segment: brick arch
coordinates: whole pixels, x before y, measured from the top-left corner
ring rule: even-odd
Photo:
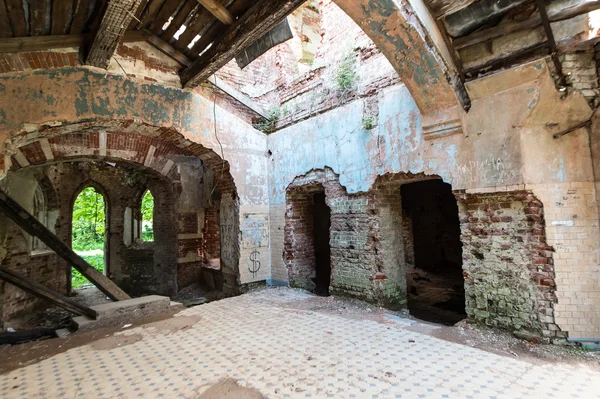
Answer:
[[[237,200],[237,192],[235,183],[230,171],[230,164],[213,150],[185,138],[175,128],[158,127],[131,120],[118,121],[112,120],[94,120],[54,126],[39,125],[34,128],[20,129],[11,134],[5,148],[2,160],[5,170],[15,171],[28,166],[91,157],[112,160],[121,160],[146,167],[172,179],[177,173],[172,156],[186,156],[199,158],[214,172],[215,184],[221,195],[229,195],[233,200]]]
[[[178,180],[179,175],[174,157],[194,157],[200,160],[213,171],[216,190],[220,196],[221,262],[220,266],[224,276],[224,290],[229,293],[237,293],[239,285],[240,239],[239,212],[239,199],[236,186],[230,170],[230,164],[212,149],[185,138],[177,129],[157,126],[133,120],[87,119],[70,123],[29,125],[11,131],[4,143],[4,151],[0,155],[0,180],[9,171],[16,171],[30,166],[89,159],[122,162],[152,170],[173,181]]]
[[[406,1],[394,0],[334,0],[335,3],[359,25],[391,63],[410,92],[422,115],[423,130],[427,136],[434,137],[440,135],[462,133],[462,109],[468,110],[470,106],[468,95],[456,72],[447,48],[442,39],[433,20],[423,20],[430,26],[426,28],[417,15],[417,11]],[[428,11],[424,9],[422,13],[430,17]],[[438,43],[440,47],[436,47],[434,43]]]

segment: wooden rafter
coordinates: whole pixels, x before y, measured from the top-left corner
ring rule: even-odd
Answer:
[[[162,30],[162,26],[166,23],[176,10],[180,4],[182,0],[166,0],[162,7],[154,19],[149,26],[149,30],[157,33]]]
[[[227,25],[232,25],[234,21],[233,15],[221,4],[215,0],[196,0],[203,6],[214,16],[218,19],[223,23]]]
[[[510,33],[536,28],[543,25],[541,14],[537,14],[524,21],[510,23],[478,31],[468,36],[458,38],[453,40],[453,46],[457,49],[461,49],[470,46],[488,41],[495,38],[503,36]],[[586,3],[548,14],[548,20],[551,22],[557,22],[569,19],[600,9],[600,1],[594,1],[596,2]]]
[[[65,1],[52,1],[52,18],[51,35],[63,35],[67,33],[67,27],[69,16],[71,12],[71,2]]]
[[[5,53],[13,53],[31,51],[38,51],[72,47],[76,49],[89,42],[92,36],[89,34],[74,34],[70,35],[43,36],[39,37],[29,37],[7,38],[0,41],[0,54]],[[140,31],[127,31],[121,41],[123,43],[141,41],[147,40],[144,32]]]
[[[201,53],[222,34],[223,25],[217,20],[213,23],[208,25],[199,39],[187,52],[187,54],[194,58]],[[251,0],[237,0],[229,9],[233,15],[240,16],[246,13],[252,5]]]
[[[563,88],[567,86],[566,78],[562,71],[562,65],[558,57],[557,47],[553,32],[550,23],[544,2],[541,0],[536,0],[539,12],[542,19],[543,24],[546,35],[549,53],[552,59],[561,84]]]
[[[15,37],[22,37],[27,36],[27,26],[24,12],[22,4],[22,1],[16,0],[5,0],[6,11],[13,33]]]
[[[99,272],[73,251],[70,247],[65,244],[41,223],[2,190],[0,188],[0,211],[27,233],[38,238],[58,255],[70,265],[76,269],[85,277],[113,300],[124,300],[131,298],[106,276]]]
[[[13,35],[8,14],[5,3],[5,0],[0,0],[0,38],[5,38],[12,37]]]
[[[193,11],[195,7],[200,7],[195,0],[186,0],[184,4],[167,28],[161,35],[162,39],[168,42],[173,38],[176,32],[177,32],[190,16]]]
[[[112,0],[108,4],[99,29],[92,44],[91,49],[86,60],[86,64],[106,69],[109,65],[110,61],[127,29],[132,20],[141,0]]]
[[[174,47],[181,51],[185,52],[187,49],[189,44],[195,39],[196,35],[204,36],[204,32],[208,24],[215,19],[210,12],[200,5],[199,5],[194,14],[189,20],[185,30],[179,37],[179,39],[174,43]]]
[[[96,319],[97,315],[96,311],[88,307],[75,303],[64,296],[51,290],[43,285],[17,272],[0,267],[0,279],[5,281],[33,295],[37,296],[73,313],[84,316],[87,316],[93,319]]]
[[[45,22],[47,3],[48,0],[28,0],[29,19],[30,29],[30,36],[40,36],[45,34]]]
[[[476,2],[478,0],[429,0],[429,6],[435,18],[442,18],[447,15],[457,12],[463,9]]]
[[[193,87],[205,80],[226,64],[249,45],[273,28],[288,15],[305,2],[302,0],[260,0],[253,6],[224,33],[221,39],[216,42],[207,50],[188,68],[182,72],[182,83],[188,87]]]
[[[88,16],[88,11],[90,4],[90,0],[77,0],[75,4],[73,14],[73,18],[69,32],[75,34],[82,33],[84,29],[87,22]]]

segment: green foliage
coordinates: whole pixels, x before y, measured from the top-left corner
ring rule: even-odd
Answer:
[[[141,209],[142,217],[142,241],[147,241],[151,242],[154,241],[153,221],[154,213],[154,198],[148,189],[142,199]]]
[[[281,110],[278,108],[273,108],[267,118],[262,118],[257,122],[253,124],[256,129],[268,134],[272,133],[275,129],[281,115]]]
[[[375,128],[376,124],[375,118],[372,116],[364,116],[362,120],[362,124],[364,129],[368,131],[369,131]]]
[[[79,255],[87,262],[95,268],[102,273],[104,272],[104,253],[99,255],[89,255],[87,256],[83,255]],[[72,269],[72,288],[79,288],[85,285],[91,284],[86,278],[82,276],[80,272],[75,269]]]
[[[339,90],[344,93],[353,89],[357,82],[358,74],[356,70],[356,58],[351,52],[342,59],[337,68],[336,73],[336,77],[337,85]]]
[[[92,187],[88,187],[81,192],[74,203],[72,231],[73,237],[73,249],[77,251],[84,251],[97,248],[99,243],[103,243],[105,234],[105,205],[103,196]]]
[[[85,260],[102,273],[104,269],[104,253],[103,255],[106,228],[105,224],[106,210],[104,197],[92,187],[88,187],[83,190],[76,199],[73,207],[72,228],[72,244],[73,250],[77,252],[92,251],[102,251],[102,254],[84,255],[80,255]],[[90,283],[76,270],[72,268],[72,287],[77,288]]]

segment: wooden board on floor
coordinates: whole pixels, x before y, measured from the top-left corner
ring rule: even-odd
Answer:
[[[5,281],[27,292],[50,302],[66,310],[79,315],[96,319],[97,315],[96,311],[88,307],[73,302],[66,297],[53,291],[39,283],[17,272],[0,267],[0,279]]]
[[[59,256],[66,261],[103,292],[113,300],[122,300],[131,299],[131,297],[118,287],[115,283],[98,271],[73,251],[70,247],[65,244],[54,234],[2,190],[0,188],[0,210],[27,233],[38,238]]]

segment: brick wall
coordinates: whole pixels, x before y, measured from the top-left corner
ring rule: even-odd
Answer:
[[[465,277],[466,311],[470,319],[490,325],[511,330],[529,330],[552,339],[566,336],[555,323],[556,285],[554,275],[553,248],[547,243],[542,202],[529,191],[507,192],[457,195],[460,210],[463,251],[463,273]]]
[[[600,56],[597,55],[598,51],[591,50],[589,51],[581,51],[562,54],[560,56],[563,72],[569,85],[575,89],[580,91],[583,95],[594,108],[597,103],[597,97],[600,92],[598,82],[597,65],[597,61]]]
[[[403,257],[402,237],[396,223],[401,222],[401,204],[398,185],[394,186],[382,182],[374,192],[367,194],[349,195],[339,183],[338,177],[330,168],[311,172],[294,180],[287,190],[284,235],[284,259],[288,272],[290,285],[312,290],[315,286],[309,279],[315,275],[314,256],[312,198],[315,192],[324,191],[327,204],[331,210],[330,244],[331,250],[331,279],[330,290],[332,294],[345,295],[383,304],[389,307],[400,308],[406,303],[404,270],[400,268]]]
[[[569,338],[590,338],[599,336],[600,316],[598,312],[600,304],[600,282],[598,278],[600,235],[599,221],[594,182],[567,182],[559,184],[546,184],[526,185],[525,188],[532,191],[544,204],[545,226],[548,244],[554,248],[554,263],[557,303],[555,307],[555,316],[556,322],[562,330],[568,332]]]
[[[233,61],[217,73],[221,78],[252,98],[266,109],[273,112],[277,119],[276,130],[285,127],[342,105],[357,98],[373,97],[380,89],[400,83],[396,73],[391,65],[357,24],[342,10],[330,0],[312,2],[297,10],[290,18],[294,38],[271,49],[241,71]],[[342,89],[339,84],[339,75],[345,73],[350,77],[351,87]],[[347,59],[351,59],[350,68],[345,67]]]

